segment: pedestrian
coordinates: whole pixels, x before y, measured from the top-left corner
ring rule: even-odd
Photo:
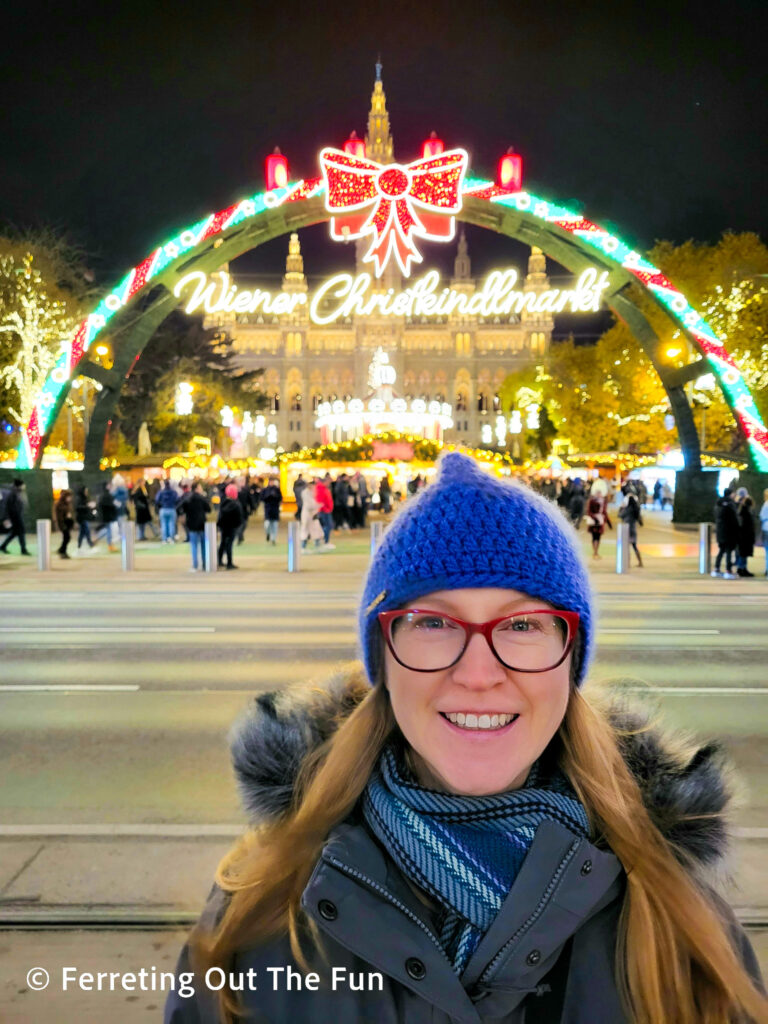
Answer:
[[[662,495],[662,483],[661,479],[657,479],[654,485],[653,492],[653,498],[654,508],[658,508],[663,510]]]
[[[177,512],[178,496],[172,486],[170,479],[165,479],[162,487],[155,498],[155,504],[158,510],[160,522],[162,543],[175,544],[177,523]]]
[[[597,485],[602,481],[596,481],[591,490],[586,512],[587,529],[592,539],[593,559],[600,559],[599,549],[601,538],[607,525],[609,529],[613,529],[607,510],[607,499],[603,489]]]
[[[247,485],[247,480],[243,478],[239,481],[238,492],[238,498],[243,516],[241,524],[237,532],[237,539],[238,545],[242,544],[244,540],[248,521],[252,509],[250,497],[250,491]]]
[[[205,571],[205,529],[206,517],[211,511],[211,504],[204,494],[201,482],[197,480],[192,482],[191,489],[181,500],[178,509],[179,514],[183,514],[189,538],[192,565],[191,571]]]
[[[110,485],[104,481],[97,503],[98,514],[102,525],[96,535],[97,541],[102,535],[106,537],[109,552],[117,551],[113,535],[117,530],[116,526],[118,518],[118,509],[110,490]]]
[[[644,567],[638,546],[638,525],[643,526],[643,521],[639,501],[630,482],[626,482],[621,488],[623,500],[618,512],[619,517],[629,526],[629,542],[635,553],[638,567]]]
[[[70,559],[67,549],[71,538],[71,532],[74,525],[74,512],[72,504],[72,491],[65,488],[60,493],[59,497],[54,506],[54,517],[55,523],[61,534],[62,539],[57,552],[61,559]]]
[[[585,494],[583,481],[579,478],[576,478],[573,483],[568,505],[568,512],[570,520],[578,531],[584,515],[585,499]]]
[[[673,492],[668,482],[666,480],[662,482],[661,493],[661,511],[665,510],[668,502],[671,508],[673,504]]]
[[[180,522],[184,531],[184,543],[190,543],[189,530],[186,521],[186,517],[181,514],[180,510],[180,506],[191,492],[191,484],[187,481],[182,481],[180,485],[180,493],[177,497],[176,508],[177,524]]]
[[[15,538],[19,541],[21,555],[31,556],[26,544],[26,537],[23,512],[23,503],[22,498],[25,485],[21,478],[16,478],[7,492],[4,501],[4,508],[0,520],[0,524],[7,534],[3,542],[0,546],[0,552],[7,553],[10,542]]]
[[[747,560],[754,554],[755,530],[753,515],[753,501],[750,495],[745,492],[740,501],[737,508],[738,524],[738,536],[736,554],[737,576],[742,577],[753,577],[754,575],[748,568]]]
[[[79,552],[84,541],[87,542],[89,550],[93,550],[95,546],[90,533],[90,524],[94,516],[94,506],[90,499],[90,495],[86,486],[82,484],[77,491],[75,502],[75,517],[78,528],[77,552]]]
[[[733,560],[734,552],[738,544],[739,534],[739,523],[736,506],[732,496],[732,491],[731,487],[726,487],[722,496],[715,502],[715,529],[718,546],[718,552],[711,576],[734,580],[736,576],[733,572]],[[725,572],[721,572],[721,565],[724,556],[726,563]]]
[[[370,500],[370,494],[368,488],[367,482],[361,471],[357,471],[354,478],[357,487],[356,500],[356,517],[357,525],[361,528],[367,527],[367,512]]]
[[[126,486],[125,480],[121,473],[116,473],[113,477],[110,489],[117,508],[118,521],[123,518],[128,518],[128,508],[129,492]]]
[[[768,488],[763,491],[763,496],[764,500],[760,511],[761,535],[762,543],[764,548],[765,562],[765,576],[768,577]]]
[[[334,506],[334,522],[336,529],[351,530],[351,510],[354,505],[354,496],[351,492],[348,475],[343,472],[337,477],[333,490]]]
[[[316,496],[316,481],[309,481],[304,488],[302,498],[302,508],[300,524],[300,536],[302,549],[307,555],[320,548],[323,542],[324,532],[319,519],[320,505]],[[313,546],[309,546],[309,540],[314,541]]]
[[[143,542],[146,538],[146,526],[150,526],[156,538],[158,537],[158,532],[153,520],[151,512],[151,502],[145,479],[140,479],[137,485],[131,493],[130,497],[134,507],[135,520],[138,534],[138,540]]]
[[[279,485],[279,478],[272,474],[268,480],[268,484],[261,493],[261,501],[264,507],[265,534],[267,542],[275,545],[277,540],[281,506],[283,498]]]
[[[596,611],[576,535],[546,501],[519,485],[492,478],[467,457],[455,451],[443,457],[437,483],[407,504],[384,536],[367,573],[358,621],[364,665],[338,672],[326,685],[258,696],[234,734],[233,760],[254,826],[224,858],[202,919],[181,955],[165,1008],[165,1024],[238,1020],[457,1024],[475,1022],[601,1024],[709,1024],[768,1019],[756,958],[738,920],[710,885],[726,857],[725,788],[720,754],[713,744],[685,751],[620,704],[607,709],[583,686],[593,652]]]
[[[329,486],[330,474],[326,474],[325,478],[316,480],[314,495],[318,506],[318,517],[323,533],[325,550],[335,550],[335,545],[331,543],[331,535],[333,527],[333,498]]]
[[[387,472],[381,479],[379,485],[379,489],[380,509],[383,514],[390,514],[392,506],[392,480]]]
[[[304,499],[302,498],[304,491],[307,486],[307,481],[304,479],[303,474],[299,473],[293,487],[293,493],[296,504],[296,509],[295,518],[301,522],[302,501]]]
[[[225,488],[224,497],[219,508],[218,521],[220,536],[218,551],[218,566],[222,567],[226,558],[226,570],[233,570],[238,568],[233,562],[232,549],[234,540],[243,518],[242,508],[238,499],[238,489],[236,484],[230,483]]]

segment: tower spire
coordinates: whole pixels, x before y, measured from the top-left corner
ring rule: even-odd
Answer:
[[[376,70],[376,78],[371,98],[371,106],[368,118],[368,129],[366,137],[366,154],[370,159],[383,164],[394,162],[392,137],[390,131],[389,117],[386,107],[386,100],[381,76],[382,68],[380,56],[375,66]]]
[[[284,291],[295,292],[306,292],[308,287],[304,273],[303,259],[300,249],[299,237],[297,233],[291,233],[289,241],[289,248],[286,263],[286,270],[282,286]]]

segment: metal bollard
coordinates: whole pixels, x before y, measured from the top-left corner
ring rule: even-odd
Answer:
[[[627,574],[630,570],[630,552],[629,525],[625,523],[617,523],[616,570],[616,574]]]
[[[218,565],[218,549],[217,526],[215,522],[206,522],[204,530],[204,556],[203,563],[206,572],[216,572]]]
[[[370,547],[370,556],[372,559],[382,540],[385,528],[385,524],[382,522],[371,522]]]
[[[37,545],[37,560],[38,570],[43,571],[50,571],[51,567],[51,519],[40,519],[36,521]]]
[[[121,566],[123,571],[135,571],[135,523],[127,518],[123,518],[120,523],[121,545]]]
[[[712,541],[713,523],[699,523],[699,574],[704,575],[709,575],[712,570]]]
[[[288,522],[288,573],[300,572],[301,568],[301,552],[300,523],[295,521]]]

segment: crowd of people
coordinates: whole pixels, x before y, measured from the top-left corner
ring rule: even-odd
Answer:
[[[234,570],[233,549],[244,541],[249,519],[262,509],[266,543],[276,545],[283,500],[278,476],[229,478],[217,483],[203,481],[139,480],[131,490],[120,472],[93,497],[86,486],[62,490],[54,505],[53,524],[62,536],[57,552],[61,559],[70,559],[69,548],[76,531],[75,553],[92,552],[103,538],[111,552],[117,550],[120,520],[131,516],[131,505],[139,542],[148,540],[148,531],[165,545],[181,541],[190,545],[192,572],[205,568],[205,523],[213,514],[219,529],[218,566]],[[420,492],[428,483],[421,473],[411,476],[403,492],[394,489],[389,473],[373,480],[360,471],[298,475],[292,487],[303,550],[310,553],[334,550],[333,532],[366,529],[371,505],[387,516],[397,504]],[[728,579],[753,576],[747,565],[758,541],[766,551],[766,577],[768,573],[768,489],[764,492],[761,510],[755,515],[754,501],[745,488],[727,487],[715,503],[714,516],[718,550],[712,577]],[[556,504],[577,530],[584,525],[591,539],[593,560],[601,559],[600,544],[605,531],[615,528],[608,510],[615,498],[610,484],[603,478],[573,478],[523,478],[524,483]],[[629,526],[629,541],[639,567],[644,566],[638,544],[638,528],[643,526],[643,510],[649,506],[663,510],[673,495],[666,481],[657,480],[650,495],[642,479],[626,479],[616,496],[618,518]],[[17,480],[4,496],[2,520],[6,535],[0,547],[0,553],[6,553],[12,540],[18,539],[22,554],[28,555],[23,520],[23,481]]]

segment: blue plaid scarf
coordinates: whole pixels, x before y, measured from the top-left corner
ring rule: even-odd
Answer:
[[[437,938],[457,973],[461,974],[508,894],[534,838],[537,827],[544,819],[558,822],[578,836],[588,837],[587,815],[562,773],[543,780],[536,764],[523,788],[498,795],[477,797],[448,794],[424,788],[414,780],[393,747],[386,748],[362,798],[363,812],[372,831],[383,843],[405,876],[437,900],[443,908]]]

